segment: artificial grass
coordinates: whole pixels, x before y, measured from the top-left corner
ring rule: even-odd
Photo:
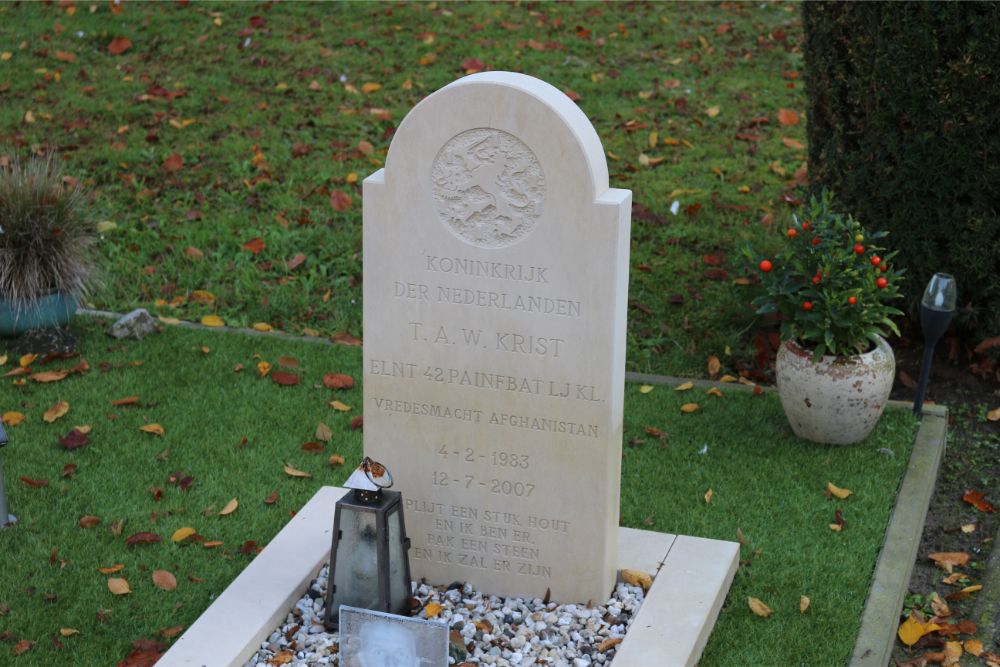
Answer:
[[[193,320],[212,313],[239,327],[261,322],[296,333],[348,331],[361,338],[361,180],[382,165],[395,128],[419,99],[478,68],[525,72],[570,92],[591,120],[608,154],[611,186],[633,190],[628,363],[632,370],[678,375],[701,374],[707,355],[754,368],[748,329],[754,288],[737,278],[755,278],[736,250],[748,238],[759,248],[787,221],[806,156],[798,5],[787,3],[276,3],[4,3],[0,7],[0,140],[27,149],[57,147],[69,173],[93,190],[89,214],[106,223],[100,245],[105,282],[92,293],[92,306],[122,313],[142,305],[157,314]],[[350,196],[350,207],[330,205],[335,190]]]
[[[8,494],[19,525],[0,532],[0,602],[10,609],[2,619],[7,639],[38,642],[19,660],[34,665],[86,665],[110,664],[126,656],[134,639],[155,638],[162,629],[190,625],[253,556],[239,550],[250,539],[263,547],[320,485],[341,483],[349,471],[326,462],[336,452],[351,462],[360,459],[360,433],[348,424],[362,409],[360,383],[350,390],[325,389],[323,373],[347,373],[360,380],[360,349],[233,333],[172,327],[143,341],[122,343],[103,337],[104,320],[77,318],[84,335],[80,347],[92,370],[51,384],[6,385],[0,395],[0,412],[20,411],[28,418],[10,430],[11,442],[5,453]],[[729,540],[744,535],[743,561],[701,665],[831,665],[846,662],[898,483],[908,457],[915,422],[909,412],[889,410],[868,442],[854,447],[824,447],[800,441],[790,435],[776,397],[725,388],[722,397],[659,386],[644,394],[633,383],[626,386],[622,487],[622,525]],[[283,387],[258,374],[256,363],[268,360],[278,372],[280,356],[295,358],[300,385]],[[76,424],[91,424],[90,445],[65,452],[56,441]],[[224,545],[208,550],[198,543],[176,545],[169,537],[185,525]],[[322,453],[303,452],[322,420],[334,435]],[[154,586],[151,572],[169,569],[177,578],[177,590],[165,591]],[[69,401],[70,413],[50,425],[41,415],[58,400]],[[771,619],[756,618],[746,606],[751,594],[775,609]],[[126,547],[126,537],[146,530],[163,536],[159,543]],[[823,494],[827,480],[855,492],[845,501],[831,501]],[[126,577],[133,593],[114,597],[106,587],[109,576]],[[186,492],[167,481],[174,472],[195,479]],[[836,508],[842,509],[846,527],[840,534],[829,529]],[[140,397],[139,406],[114,407],[110,401],[132,395]],[[83,514],[101,517],[100,526],[84,529],[77,524]],[[285,462],[314,475],[293,479],[282,470]],[[138,430],[149,422],[164,426],[162,438]],[[48,487],[30,489],[19,478],[49,479]],[[229,517],[217,514],[232,497],[241,504]],[[798,610],[800,594],[811,597],[811,609],[803,616]],[[96,569],[122,563],[122,572],[105,576]],[[680,404],[695,401],[701,410],[682,414]],[[73,477],[59,477],[68,462],[78,466]],[[331,399],[353,407],[348,413],[330,408]],[[80,630],[79,636],[59,637],[60,627]],[[109,530],[114,521],[124,521],[120,536]],[[275,490],[281,498],[271,506],[263,502]],[[149,487],[162,488],[162,499],[155,501]]]

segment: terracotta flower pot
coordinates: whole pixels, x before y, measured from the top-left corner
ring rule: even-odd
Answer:
[[[871,433],[881,416],[888,401],[895,374],[895,362],[892,350],[884,339],[879,338],[877,346],[866,354],[840,357],[827,355],[814,364],[810,353],[793,341],[786,341],[779,348],[776,361],[776,376],[779,395],[786,415],[795,434],[802,438],[825,444],[852,444],[862,441]]]
[[[54,293],[42,298],[32,305],[28,306],[0,298],[0,336],[13,337],[32,329],[56,327],[64,326],[75,312],[78,304],[77,300],[74,296],[58,293]]]

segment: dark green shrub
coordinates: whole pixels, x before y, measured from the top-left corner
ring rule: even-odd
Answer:
[[[985,337],[1000,332],[1000,27],[1000,3],[873,3],[808,2],[803,5],[808,110],[809,170],[817,191],[825,186],[836,193],[841,206],[872,228],[890,231],[899,253],[898,263],[909,270],[904,292],[911,312],[915,312],[923,287],[935,271],[951,272],[958,279],[961,321],[972,334]]]

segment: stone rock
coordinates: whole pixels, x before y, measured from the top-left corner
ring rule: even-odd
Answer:
[[[156,321],[145,309],[139,308],[123,316],[108,328],[108,336],[118,339],[131,339],[138,340],[157,331]]]

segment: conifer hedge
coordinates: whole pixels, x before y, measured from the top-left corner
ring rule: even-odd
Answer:
[[[960,321],[971,334],[982,337],[1000,334],[1000,3],[907,2],[903,3],[806,2],[803,6],[810,176],[817,191],[824,186],[833,190],[842,208],[854,214],[866,227],[890,231],[887,245],[900,249],[897,261],[909,270],[904,290],[913,313],[927,281],[936,270],[955,274],[959,285]]]

